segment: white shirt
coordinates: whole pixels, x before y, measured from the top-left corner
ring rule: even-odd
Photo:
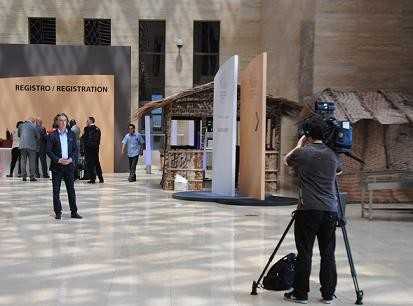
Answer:
[[[12,148],[16,148],[16,147],[18,148],[19,147],[20,139],[18,136],[18,131],[16,130],[15,129],[12,133],[12,137],[13,141],[12,144]]]
[[[58,129],[60,141],[61,146],[62,158],[64,159],[68,159],[68,144],[67,133],[67,129],[66,129],[63,131],[61,131]]]

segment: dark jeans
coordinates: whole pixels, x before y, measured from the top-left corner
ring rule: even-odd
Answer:
[[[133,157],[129,157],[129,168],[130,172],[129,179],[136,179],[136,169],[139,157],[139,155]]]
[[[294,283],[295,296],[302,298],[307,298],[309,290],[309,280],[311,272],[312,254],[315,239],[317,236],[321,259],[319,279],[320,277],[321,293],[323,298],[331,298],[334,294],[337,282],[337,278],[335,256],[335,247],[336,243],[335,234],[337,219],[337,214],[332,212],[313,210],[301,210],[296,212],[295,226],[294,230],[296,247],[298,252],[296,267],[296,273]]]
[[[10,175],[12,176],[14,172],[15,166],[18,160],[18,173],[20,176],[21,172],[21,166],[20,155],[20,151],[18,147],[14,147],[13,149],[12,147],[11,156],[10,171]]]
[[[76,200],[76,196],[74,186],[74,168],[73,163],[65,166],[59,165],[57,169],[52,169],[52,174],[53,196],[53,201],[54,211],[56,214],[61,213],[62,209],[60,198],[60,190],[62,178],[65,183],[66,188],[68,196],[69,203],[70,209],[72,213],[77,212]]]
[[[46,151],[44,150],[39,151],[41,152],[37,152],[36,163],[35,170],[37,178],[38,177],[40,177],[39,166],[39,159],[40,161],[42,172],[43,177],[47,177],[49,176],[47,166]]]
[[[22,149],[20,150],[21,158],[21,174],[23,178],[27,178],[27,172],[26,168],[27,160],[29,160],[30,178],[34,178],[35,177],[35,173],[36,157],[37,155],[35,150],[27,149]]]
[[[92,182],[96,180],[96,176],[98,176],[99,180],[103,182],[103,178],[102,171],[99,159],[99,151],[98,150],[94,151],[87,151],[86,153],[86,157],[88,172],[89,178]]]

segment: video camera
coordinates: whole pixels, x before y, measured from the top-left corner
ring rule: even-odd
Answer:
[[[352,147],[352,127],[350,121],[341,121],[337,120],[334,116],[334,112],[336,108],[334,103],[330,102],[316,101],[314,110],[316,114],[313,116],[324,122],[323,126],[322,141],[334,151],[337,153],[350,154]],[[310,125],[307,120],[302,124],[302,130],[305,135],[309,135]]]

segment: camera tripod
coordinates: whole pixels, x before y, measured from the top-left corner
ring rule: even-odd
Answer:
[[[339,212],[339,218],[338,225],[342,230],[343,237],[344,241],[349,264],[354,286],[356,295],[356,305],[363,305],[363,291],[359,287],[357,276],[352,255],[349,241],[347,233],[344,209],[342,205],[339,189],[338,183],[336,179],[335,185],[338,202]],[[292,217],[283,234],[266,264],[265,267],[257,281],[253,281],[251,295],[257,295],[257,287],[261,286],[261,282],[269,266],[274,258],[280,247],[285,237],[286,236],[295,220],[295,212],[293,212]]]

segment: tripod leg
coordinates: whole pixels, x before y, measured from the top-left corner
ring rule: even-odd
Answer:
[[[360,290],[357,278],[357,274],[355,268],[348,237],[347,232],[345,225],[346,224],[345,219],[344,221],[345,216],[341,201],[338,184],[337,179],[335,183],[336,189],[338,202],[338,206],[340,211],[340,213],[343,219],[342,222],[339,222],[342,232],[346,250],[347,255],[350,267],[350,269],[356,294],[356,300],[355,304],[358,305],[362,305],[363,303],[363,292],[364,291]]]
[[[253,281],[251,295],[257,295],[257,289],[269,266],[274,258],[284,239],[286,235],[290,229],[295,219],[295,215],[293,214],[292,218],[282,236],[275,249],[271,255],[265,267],[257,281]]]
[[[357,305],[361,305],[364,303],[362,302],[363,296],[363,292],[364,291],[360,290],[357,278],[357,274],[355,268],[353,259],[349,242],[345,225],[341,226],[342,231],[348,259],[349,263],[354,286],[355,287],[356,297],[357,299],[355,303]]]

